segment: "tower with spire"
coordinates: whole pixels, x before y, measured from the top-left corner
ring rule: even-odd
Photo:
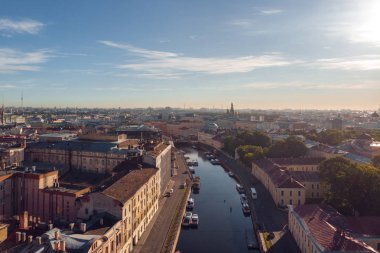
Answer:
[[[4,106],[4,101],[3,101],[1,109],[0,116],[1,125],[4,125],[5,123],[5,113],[4,115],[5,111]]]
[[[232,116],[235,115],[234,107],[232,102],[231,101],[230,113]]]

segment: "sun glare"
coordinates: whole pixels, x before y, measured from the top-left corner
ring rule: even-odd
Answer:
[[[366,42],[373,43],[380,46],[380,1],[373,1],[368,4],[359,12],[359,16],[356,23],[352,29],[353,33],[351,39],[358,42]]]

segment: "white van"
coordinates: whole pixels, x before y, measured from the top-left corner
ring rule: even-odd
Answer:
[[[257,199],[257,193],[255,188],[251,188],[251,194],[253,199]]]

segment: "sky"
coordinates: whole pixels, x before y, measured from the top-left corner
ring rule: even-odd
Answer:
[[[209,0],[171,0],[149,1],[138,0],[118,1],[84,0],[80,1],[22,0],[2,0],[0,4],[0,94],[7,106],[21,106],[21,93],[24,99],[24,106],[89,107],[155,107],[168,106],[186,108],[192,107],[227,108],[232,101],[236,108],[269,109],[361,109],[372,110],[380,108],[380,0],[323,0],[315,1],[293,0]]]

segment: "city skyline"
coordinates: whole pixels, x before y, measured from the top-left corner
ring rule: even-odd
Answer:
[[[111,5],[98,1],[85,1],[78,3],[54,3],[47,1],[4,1],[0,13],[0,91],[7,106],[20,106],[23,92],[24,106],[91,107],[187,107],[227,108],[231,101],[236,102],[236,108],[269,109],[364,109],[375,110],[379,108],[380,86],[380,33],[378,29],[380,5],[377,1],[353,1],[320,1],[316,2],[272,1],[260,2],[242,1],[238,4],[227,1],[218,1],[218,5],[204,1],[180,2],[163,1],[147,4],[140,1],[116,2]]]

